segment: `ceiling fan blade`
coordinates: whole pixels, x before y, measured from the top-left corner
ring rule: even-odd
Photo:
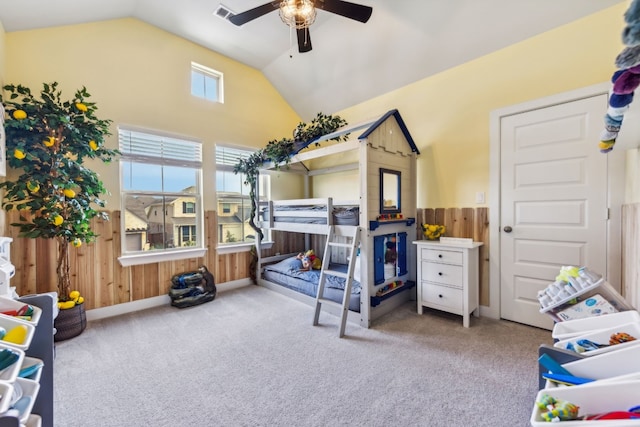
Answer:
[[[315,7],[333,13],[358,21],[364,23],[368,21],[372,13],[372,9],[371,7],[340,0],[315,0]]]
[[[312,46],[310,36],[309,28],[307,26],[306,28],[296,29],[297,37],[299,52],[302,53],[308,52],[312,50]]]
[[[272,1],[244,12],[239,13],[230,17],[229,21],[238,26],[240,26],[246,23],[262,16],[270,12],[279,8],[280,1]]]

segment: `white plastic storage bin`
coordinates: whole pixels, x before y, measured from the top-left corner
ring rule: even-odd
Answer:
[[[631,346],[615,351],[577,360],[563,364],[561,365],[570,372],[573,376],[595,379],[604,379],[637,372],[640,371],[640,346]]]
[[[540,308],[540,313],[545,313],[551,317],[555,322],[560,322],[582,318],[592,317],[595,315],[586,309],[578,309],[589,299],[605,300],[611,307],[613,312],[618,312],[631,310],[635,309],[613,288],[614,287],[602,278],[599,281],[581,289],[581,290],[546,307]]]
[[[15,402],[13,402],[13,408],[19,410],[20,423],[24,425],[27,421],[33,408],[40,386],[39,382],[23,378],[17,378],[14,386],[14,390],[21,390],[20,398]],[[27,402],[21,405],[19,402]]]
[[[566,349],[570,343],[575,345],[580,339],[586,339],[599,344],[608,344],[612,334],[621,333],[626,333],[635,338],[635,340],[606,346],[593,350],[583,352],[578,354],[589,357],[604,353],[615,351],[627,347],[634,346],[640,344],[640,322],[632,322],[604,329],[589,332],[556,342],[553,347]]]
[[[9,409],[11,402],[11,398],[13,394],[13,386],[10,382],[0,381],[0,413],[4,413]]]
[[[5,316],[0,316],[0,327],[4,328],[7,334],[13,329],[18,327],[26,329],[26,333],[23,342],[17,343],[9,342],[3,339],[0,340],[1,344],[18,348],[24,351],[29,348],[32,339],[35,331],[35,326],[31,324]]]
[[[555,324],[552,333],[552,337],[556,340],[564,340],[586,332],[605,329],[627,323],[634,322],[640,322],[640,313],[635,310],[629,310],[616,313],[561,322]]]
[[[579,407],[579,416],[599,414],[615,411],[627,411],[632,408],[638,406],[640,397],[640,381],[628,381],[624,382],[610,382],[585,386],[560,387],[553,389],[541,389],[536,396],[536,403],[546,394],[556,399],[571,402]],[[570,427],[579,426],[614,426],[618,427],[635,426],[640,426],[640,419],[632,420],[585,420],[563,421],[559,425]],[[541,427],[555,424],[544,421],[541,415],[542,411],[534,401],[530,422],[532,427]]]
[[[44,364],[42,360],[34,357],[25,356],[20,369],[18,376],[24,378],[36,381],[39,381],[42,371]],[[24,371],[29,375],[24,375],[20,374]]]
[[[24,303],[11,298],[0,296],[0,315],[1,313],[13,310],[17,311],[21,308],[27,304]],[[12,316],[8,315],[6,316],[12,318],[15,320],[20,320],[24,322],[32,324],[36,326],[41,316],[42,310],[41,308],[32,305],[33,313],[30,320],[25,319],[15,318]]]
[[[15,381],[21,368],[25,355],[24,351],[20,349],[6,345],[5,345],[0,342],[0,351],[9,350],[18,355],[18,359],[12,364],[4,369],[0,371],[0,381],[4,381],[12,383]]]

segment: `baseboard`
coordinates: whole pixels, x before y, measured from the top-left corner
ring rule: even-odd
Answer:
[[[171,304],[168,294],[159,296],[123,303],[101,308],[98,308],[86,311],[87,322],[135,312],[142,310]],[[217,284],[216,285],[218,293],[222,293],[226,291],[243,287],[251,284],[251,280],[247,278],[239,280]]]

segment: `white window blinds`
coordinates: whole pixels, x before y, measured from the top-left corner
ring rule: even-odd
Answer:
[[[123,128],[119,128],[119,145],[123,158],[127,160],[139,161],[167,165],[193,167],[198,168],[202,167],[202,146],[200,142],[168,136],[160,134],[154,134]]]

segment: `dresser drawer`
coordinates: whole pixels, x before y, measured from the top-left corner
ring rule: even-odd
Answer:
[[[463,254],[461,251],[445,250],[425,248],[422,248],[421,253],[421,259],[428,261],[440,262],[449,264],[462,265],[463,263]]]
[[[462,288],[463,284],[463,270],[462,266],[436,263],[432,262],[422,261],[421,266],[421,275],[420,279],[423,280]]]
[[[440,308],[444,308],[451,312],[459,314],[462,313],[463,307],[463,297],[462,290],[448,287],[435,285],[423,282],[421,283],[422,289],[422,303],[429,305],[436,305]]]

